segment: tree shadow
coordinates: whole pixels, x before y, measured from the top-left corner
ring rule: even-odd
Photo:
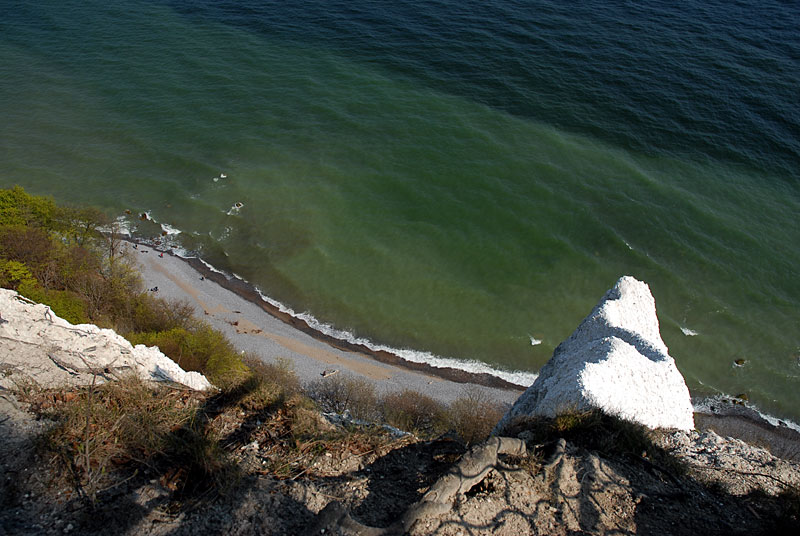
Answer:
[[[524,469],[519,460],[501,459],[486,477],[455,499],[448,511],[426,518],[424,527],[414,529],[416,534],[562,534],[675,534],[679,535],[756,534],[797,534],[800,529],[800,494],[787,485],[784,493],[777,496],[759,490],[755,481],[751,483],[754,489],[741,495],[695,473],[669,451],[654,443],[645,429],[601,417],[580,429],[566,431],[570,439],[565,452],[550,452],[554,442],[542,443],[541,458],[555,457],[533,473]],[[357,520],[373,527],[388,527],[423,495],[424,487],[399,499],[389,485],[371,482],[369,495],[352,511]],[[392,465],[378,459],[371,467],[382,470],[414,470],[398,452]],[[727,467],[725,471],[728,479],[765,478],[763,474],[741,471]],[[394,501],[401,503],[383,517],[369,515],[372,509],[384,507]],[[435,482],[433,475],[415,475],[416,483]]]
[[[142,531],[144,525],[159,525],[158,534],[174,534],[195,533],[198,523],[206,534],[229,534],[237,510],[251,508],[250,522],[267,526],[284,526],[289,530],[298,530],[313,518],[313,513],[304,505],[279,490],[279,480],[242,475],[236,463],[223,448],[232,451],[250,442],[253,432],[258,429],[258,421],[266,421],[284,402],[280,397],[256,411],[250,412],[230,431],[222,437],[214,437],[210,423],[217,417],[238,407],[242,400],[259,388],[259,383],[246,381],[233,389],[207,397],[184,425],[170,431],[164,439],[164,449],[152,458],[141,460],[133,467],[117,468],[116,484],[97,493],[94,503],[80,498],[72,499],[67,506],[75,531],[89,534],[123,534]],[[278,512],[289,512],[290,516],[272,515],[263,507],[272,503]],[[136,459],[136,453],[130,453],[130,459]]]

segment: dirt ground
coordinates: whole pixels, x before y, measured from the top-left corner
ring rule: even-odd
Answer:
[[[0,535],[67,534],[139,534],[153,536],[192,534],[307,534],[319,524],[318,513],[335,500],[360,526],[378,529],[375,533],[336,524],[322,527],[326,534],[376,534],[390,528],[443,475],[452,470],[468,449],[449,437],[425,442],[409,436],[387,440],[381,447],[365,452],[351,446],[325,449],[305,471],[277,477],[264,469],[271,463],[268,437],[255,427],[244,443],[232,449],[243,475],[226,492],[177,499],[168,476],[146,470],[127,474],[122,467],[113,487],[101,491],[92,506],[55,475],[55,460],[35,445],[49,423],[35,419],[13,395],[4,391],[0,397]],[[768,451],[710,433],[663,432],[656,435],[654,448],[667,457],[604,453],[569,442],[529,443],[526,457],[500,457],[482,480],[453,499],[451,508],[442,514],[420,519],[408,532],[414,535],[447,535],[704,534],[798,534],[800,509],[800,464],[772,456]]]

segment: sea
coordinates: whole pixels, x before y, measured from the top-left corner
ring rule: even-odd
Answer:
[[[0,0],[0,186],[19,185],[62,203],[97,206],[145,241],[158,238],[175,250],[249,282],[267,298],[331,335],[391,350],[406,359],[493,373],[524,386],[622,274],[646,280],[655,296],[663,339],[695,396],[733,396],[778,419],[800,420],[800,3],[774,0],[599,1],[503,0],[127,0]]]

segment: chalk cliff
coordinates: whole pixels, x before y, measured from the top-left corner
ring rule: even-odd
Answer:
[[[53,313],[47,305],[32,303],[11,290],[0,288],[0,383],[0,387],[11,387],[7,383],[18,380],[21,373],[45,387],[86,384],[96,377],[101,381],[133,371],[145,379],[176,382],[198,390],[213,387],[204,376],[196,372],[186,372],[156,347],[135,346],[113,331],[88,324],[73,325]]]
[[[496,427],[495,433],[500,433],[515,419],[526,415],[553,417],[566,410],[598,408],[609,414],[653,428],[673,428],[687,431],[694,429],[693,410],[688,389],[682,376],[661,337],[654,299],[647,284],[625,275],[606,294],[570,337],[560,344],[535,381],[520,397]]]

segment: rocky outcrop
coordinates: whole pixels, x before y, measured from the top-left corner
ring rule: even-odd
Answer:
[[[693,410],[687,386],[661,338],[654,300],[647,284],[625,275],[607,293],[571,336],[557,347],[552,357],[541,370],[537,379],[521,396],[495,428],[495,433],[500,434],[515,419],[526,416],[553,417],[564,411],[598,408],[609,414],[653,428],[694,429]]]
[[[22,377],[29,378],[44,387],[87,384],[95,380],[112,379],[126,373],[133,372],[148,380],[176,382],[199,390],[213,387],[204,376],[196,372],[186,372],[156,347],[135,346],[113,331],[88,324],[73,325],[54,314],[47,305],[33,303],[10,290],[0,288],[0,384],[0,388],[9,388]]]

